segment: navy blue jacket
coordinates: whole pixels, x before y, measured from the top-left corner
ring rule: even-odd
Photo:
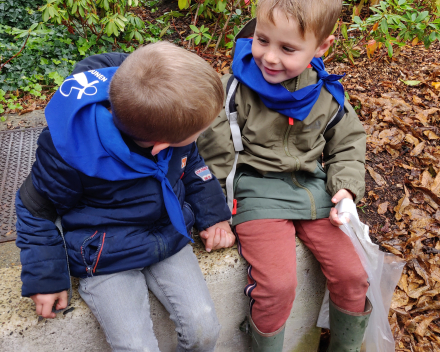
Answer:
[[[71,275],[78,277],[107,274],[151,265],[176,253],[188,243],[188,239],[180,234],[171,223],[164,204],[160,182],[152,177],[148,177],[131,180],[110,181],[86,175],[68,165],[56,150],[49,129],[45,129],[39,137],[36,159],[31,172],[33,186],[39,194],[55,206],[57,214],[61,216],[68,254]],[[21,248],[22,278],[22,296],[29,296],[39,293],[54,293],[69,289],[69,276],[63,242],[53,221],[37,215],[25,206],[18,191],[16,202],[17,222],[17,246]],[[208,177],[204,162],[198,153],[196,143],[183,147],[175,148],[168,167],[167,177],[181,205],[188,232],[195,226],[199,229],[205,229],[221,221],[228,220],[231,215],[217,179],[212,175]],[[125,55],[105,54],[86,59],[77,66],[88,69],[119,65]],[[150,150],[139,147],[128,138],[123,138],[131,151],[151,159]],[[107,64],[108,57],[121,60]]]

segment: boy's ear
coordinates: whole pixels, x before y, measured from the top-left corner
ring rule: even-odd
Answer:
[[[325,39],[323,43],[319,46],[318,47],[315,53],[315,55],[314,57],[318,58],[323,56],[326,51],[332,46],[335,40],[335,36],[331,35]]]
[[[154,156],[158,154],[161,151],[169,147],[170,145],[169,143],[159,142],[155,142],[152,149],[151,154]]]

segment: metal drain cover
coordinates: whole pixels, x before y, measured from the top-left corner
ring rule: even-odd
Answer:
[[[15,205],[15,193],[29,174],[33,163],[35,159],[36,141],[43,128],[33,128],[32,129],[5,131],[0,131],[0,242],[12,241],[16,239],[15,223],[16,223]]]

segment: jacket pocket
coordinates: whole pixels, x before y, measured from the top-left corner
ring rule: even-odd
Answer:
[[[106,233],[99,233],[97,230],[93,235],[89,237],[84,240],[81,246],[81,254],[86,270],[88,277],[92,277],[95,272],[99,262],[102,252],[104,246]]]
[[[188,233],[192,235],[192,226],[193,228],[195,222],[195,218],[193,210],[190,204],[186,202],[184,202],[182,211],[183,213],[184,218]]]

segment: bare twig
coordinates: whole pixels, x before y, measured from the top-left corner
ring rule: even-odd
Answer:
[[[174,19],[173,17],[172,22],[173,26],[175,30],[179,36],[182,41],[185,39],[181,36],[181,35],[177,28],[176,28]]]
[[[237,6],[240,1],[241,0],[236,0],[236,2],[234,3],[232,3],[232,7],[229,15],[227,19],[220,35],[217,41],[216,46],[214,51],[214,55],[216,53],[219,45],[223,36],[224,35],[230,20],[231,19],[234,8]]]
[[[213,34],[214,36],[217,29],[220,18],[223,15],[220,13],[215,24],[214,31],[213,29]],[[204,52],[208,49],[210,44],[212,40],[212,36],[211,38],[206,45],[205,49],[202,51]]]
[[[1,64],[0,69],[0,70],[9,62],[20,54],[26,45],[29,37],[31,33],[30,30],[23,45],[19,52],[13,56],[8,60],[5,63]]]

